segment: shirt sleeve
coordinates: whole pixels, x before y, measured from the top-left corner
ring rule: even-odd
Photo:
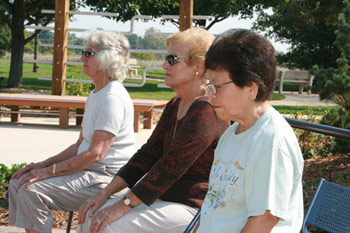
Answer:
[[[293,186],[293,163],[287,151],[276,145],[272,145],[271,148],[261,153],[261,158],[249,170],[246,180],[246,195],[248,215],[251,216],[256,216],[264,214],[266,210],[270,210],[271,214],[280,218],[285,219],[289,217],[289,201]]]
[[[150,159],[154,163],[150,168],[145,176],[132,188],[132,192],[142,200],[146,205],[150,205],[173,185],[179,179],[180,179],[193,164],[213,143],[218,137],[218,122],[215,111],[209,103],[205,101],[197,101],[191,106],[186,115],[182,120],[181,126],[177,128],[170,146],[167,150],[162,152],[160,157]],[[160,143],[151,145],[155,147],[161,147]],[[146,155],[152,157],[152,152]]]
[[[125,116],[126,109],[125,103],[118,97],[114,95],[108,95],[106,99],[101,105],[98,109],[98,111],[95,128],[94,130],[103,130],[111,133],[116,136],[119,131],[120,128],[122,123]]]

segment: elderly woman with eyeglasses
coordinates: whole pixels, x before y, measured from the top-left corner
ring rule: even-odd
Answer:
[[[200,222],[197,233],[254,232],[262,233],[267,232],[300,232],[303,216],[302,178],[303,168],[303,159],[296,136],[288,123],[269,103],[275,84],[275,71],[276,67],[275,50],[269,41],[261,35],[246,29],[233,29],[217,36],[206,56],[205,64],[209,80],[207,87],[209,91],[209,97],[219,117],[236,122],[222,135],[215,151],[215,156],[209,179],[209,190],[202,205]]]
[[[200,28],[193,28],[171,35],[167,40],[168,54],[162,68],[166,70],[165,83],[178,93],[167,105],[161,118],[148,141],[130,160],[118,173],[112,182],[107,187],[85,203],[80,210],[78,221],[82,225],[78,228],[79,232],[135,232],[163,233],[182,232],[191,220],[201,205],[208,188],[208,178],[216,144],[223,131],[229,126],[229,122],[219,120],[213,107],[209,104],[207,95],[204,85],[204,63],[205,53],[215,38],[205,30]]]
[[[87,100],[82,126],[78,140],[62,152],[41,162],[28,165],[14,173],[9,185],[9,201],[10,223],[19,227],[24,228],[29,232],[51,232],[53,220],[50,210],[62,210],[67,211],[78,210],[85,200],[107,186],[117,172],[130,158],[135,152],[134,144],[135,140],[133,128],[133,103],[128,93],[121,82],[126,77],[128,69],[129,50],[130,46],[127,39],[119,33],[107,32],[99,30],[92,30],[87,33],[85,40],[86,48],[82,53],[81,59],[84,66],[84,73],[92,79],[95,88],[90,94]]]

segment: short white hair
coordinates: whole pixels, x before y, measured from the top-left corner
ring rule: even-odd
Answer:
[[[106,70],[111,80],[122,81],[126,78],[129,68],[128,63],[130,55],[130,45],[127,39],[121,34],[117,32],[104,31],[99,29],[92,29],[87,31],[84,35],[84,40],[85,46],[92,46],[97,48],[96,58],[99,63],[99,70]]]

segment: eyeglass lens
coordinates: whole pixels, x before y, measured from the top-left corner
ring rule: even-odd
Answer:
[[[215,96],[216,94],[216,86],[212,83],[209,83],[205,84],[205,87],[208,92],[211,90]]]
[[[96,54],[96,52],[89,51],[87,50],[83,50],[82,52],[82,56],[88,57]]]
[[[176,55],[172,54],[170,54],[166,56],[166,60],[169,64],[170,65],[172,66],[176,64],[178,60]]]

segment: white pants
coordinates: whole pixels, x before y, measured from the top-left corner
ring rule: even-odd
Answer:
[[[158,199],[150,206],[146,206],[145,204],[141,204],[132,209],[124,216],[120,219],[106,226],[103,232],[106,233],[182,233],[190,222],[199,209],[197,209],[183,204],[163,201]],[[92,220],[86,215],[84,224],[78,226],[77,233],[89,233],[89,228]],[[106,203],[101,208],[111,205],[120,200],[125,194],[125,192],[116,194],[113,199],[108,199]]]
[[[114,169],[106,171],[105,166],[96,169],[101,171],[82,170],[68,175],[54,177],[31,184],[28,188],[24,189],[23,186],[19,189],[17,188],[19,183],[26,174],[24,174],[18,179],[11,179],[8,190],[9,190],[9,223],[18,227],[22,228],[35,230],[39,232],[51,232],[53,220],[50,210],[62,210],[67,211],[78,210],[81,204],[88,198],[95,194],[106,186],[113,179],[113,175],[118,170]]]

